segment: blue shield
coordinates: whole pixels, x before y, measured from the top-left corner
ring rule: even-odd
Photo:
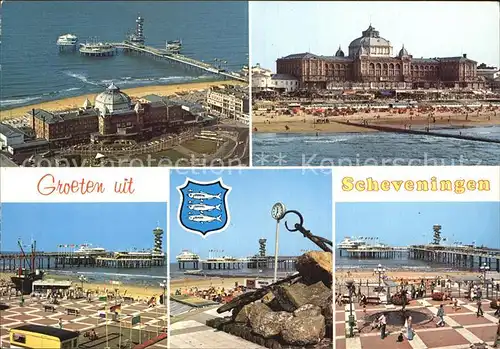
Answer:
[[[230,216],[227,204],[227,197],[232,188],[223,184],[222,178],[209,182],[202,182],[187,178],[185,183],[177,188],[180,194],[180,202],[178,212],[178,216],[179,224],[187,231],[200,234],[204,237],[214,233],[220,232],[228,227],[230,220]]]

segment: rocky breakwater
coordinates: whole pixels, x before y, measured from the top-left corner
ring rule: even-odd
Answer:
[[[328,252],[321,252],[311,251],[299,257],[296,264],[298,273],[263,288],[240,295],[231,302],[219,308],[217,312],[221,313],[232,310],[232,316],[208,320],[207,325],[240,337],[266,347],[276,349],[316,348],[332,348],[333,326],[332,268],[332,254]]]

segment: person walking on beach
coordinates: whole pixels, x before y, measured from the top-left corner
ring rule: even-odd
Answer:
[[[438,308],[437,316],[439,319],[439,320],[436,325],[438,327],[440,327],[445,326],[444,317],[444,309],[443,304],[441,304],[439,310]]]
[[[498,345],[500,342],[500,318],[499,320],[496,333],[495,339],[493,345],[494,348],[498,347]]]
[[[483,316],[483,314],[481,298],[478,298],[477,303],[477,317]]]
[[[384,339],[386,334],[386,314],[384,313],[379,317],[378,322],[380,325],[380,331],[381,339]]]

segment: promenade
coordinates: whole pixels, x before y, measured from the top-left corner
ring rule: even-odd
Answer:
[[[483,299],[482,306],[484,317],[477,317],[476,312],[477,306],[475,302],[458,297],[460,309],[454,310],[450,301],[434,301],[429,297],[412,300],[406,307],[407,310],[415,310],[433,318],[429,321],[424,321],[413,326],[415,334],[413,340],[408,341],[405,334],[404,342],[396,342],[401,329],[390,331],[386,338],[382,340],[380,336],[380,330],[372,329],[370,325],[365,319],[372,314],[384,311],[400,310],[402,306],[386,305],[366,305],[366,314],[356,300],[353,305],[353,311],[359,332],[354,338],[346,338],[345,332],[348,327],[349,305],[335,305],[335,321],[336,349],[462,349],[469,348],[474,344],[486,344],[491,346],[494,340],[499,318],[492,315],[496,311],[490,308],[490,300]],[[446,325],[442,327],[436,327],[436,315],[440,304],[444,304],[445,314],[444,318]],[[400,328],[404,327],[402,322]],[[454,293],[459,289],[455,288]]]

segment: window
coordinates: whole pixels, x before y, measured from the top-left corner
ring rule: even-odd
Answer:
[[[13,336],[13,341],[17,343],[21,343],[25,344],[26,342],[26,336],[21,334],[14,333]]]

